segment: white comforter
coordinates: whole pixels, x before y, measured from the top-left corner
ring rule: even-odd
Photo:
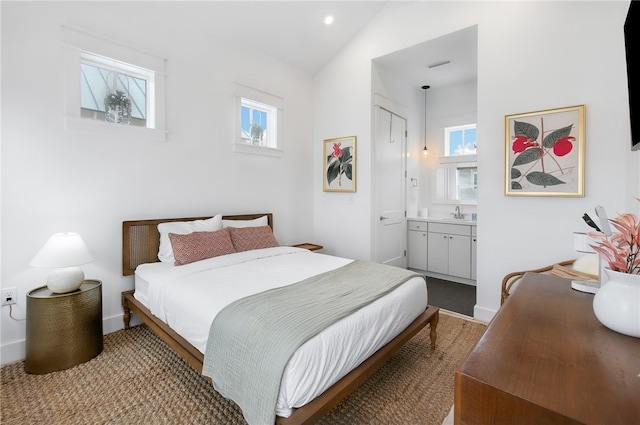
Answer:
[[[135,297],[185,339],[204,354],[210,326],[219,311],[233,301],[272,288],[288,285],[346,264],[353,260],[316,253],[294,247],[278,247],[236,253],[180,266],[164,263],[141,264],[136,270],[135,278],[136,284]],[[414,278],[384,297],[330,327],[300,347],[291,359],[284,373],[276,412],[278,416],[288,417],[293,409],[311,401],[397,335],[421,313],[427,308],[426,284],[422,278]]]

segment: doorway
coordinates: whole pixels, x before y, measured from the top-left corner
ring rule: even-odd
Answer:
[[[442,127],[460,124],[461,120],[473,122],[477,119],[477,102],[466,102],[467,98],[477,97],[477,47],[478,31],[477,24],[427,41],[372,59],[372,91],[381,97],[391,98],[406,109],[397,115],[407,118],[408,128],[405,175],[403,180],[406,199],[405,209],[410,217],[418,217],[418,210],[428,209],[430,217],[448,217],[453,208],[452,204],[435,199],[435,171],[444,152]],[[438,100],[438,109],[434,112],[425,112],[422,85],[431,85],[430,101]],[[383,235],[376,235],[374,252],[378,253],[384,240]],[[380,209],[375,208],[372,227],[379,228]],[[374,175],[377,175],[378,157],[374,152]],[[429,156],[423,157],[423,150],[428,144]],[[380,198],[375,187],[374,200]],[[474,286],[462,289],[477,290]],[[433,97],[437,89],[439,97]],[[371,144],[377,148],[377,140]],[[373,127],[376,138],[377,127]]]

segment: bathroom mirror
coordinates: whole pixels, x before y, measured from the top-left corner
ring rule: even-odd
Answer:
[[[454,163],[443,165],[437,168],[435,175],[435,202],[446,204],[466,204],[475,205],[477,202],[477,190],[478,186],[477,177],[477,163],[473,162],[465,163]]]

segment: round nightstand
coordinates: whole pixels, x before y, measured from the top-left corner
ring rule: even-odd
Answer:
[[[52,293],[46,286],[34,289],[27,294],[26,341],[25,371],[34,374],[42,374],[65,369],[85,362],[95,357],[103,351],[101,280],[85,280],[78,290],[63,294]]]

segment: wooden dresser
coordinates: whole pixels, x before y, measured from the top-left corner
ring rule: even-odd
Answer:
[[[527,272],[520,284],[494,317],[486,332],[466,361],[455,374],[455,398],[454,421],[456,425],[476,424],[480,425],[493,424],[640,424],[640,339],[623,335],[610,330],[599,323],[592,310],[593,295],[572,290],[568,279]]]

